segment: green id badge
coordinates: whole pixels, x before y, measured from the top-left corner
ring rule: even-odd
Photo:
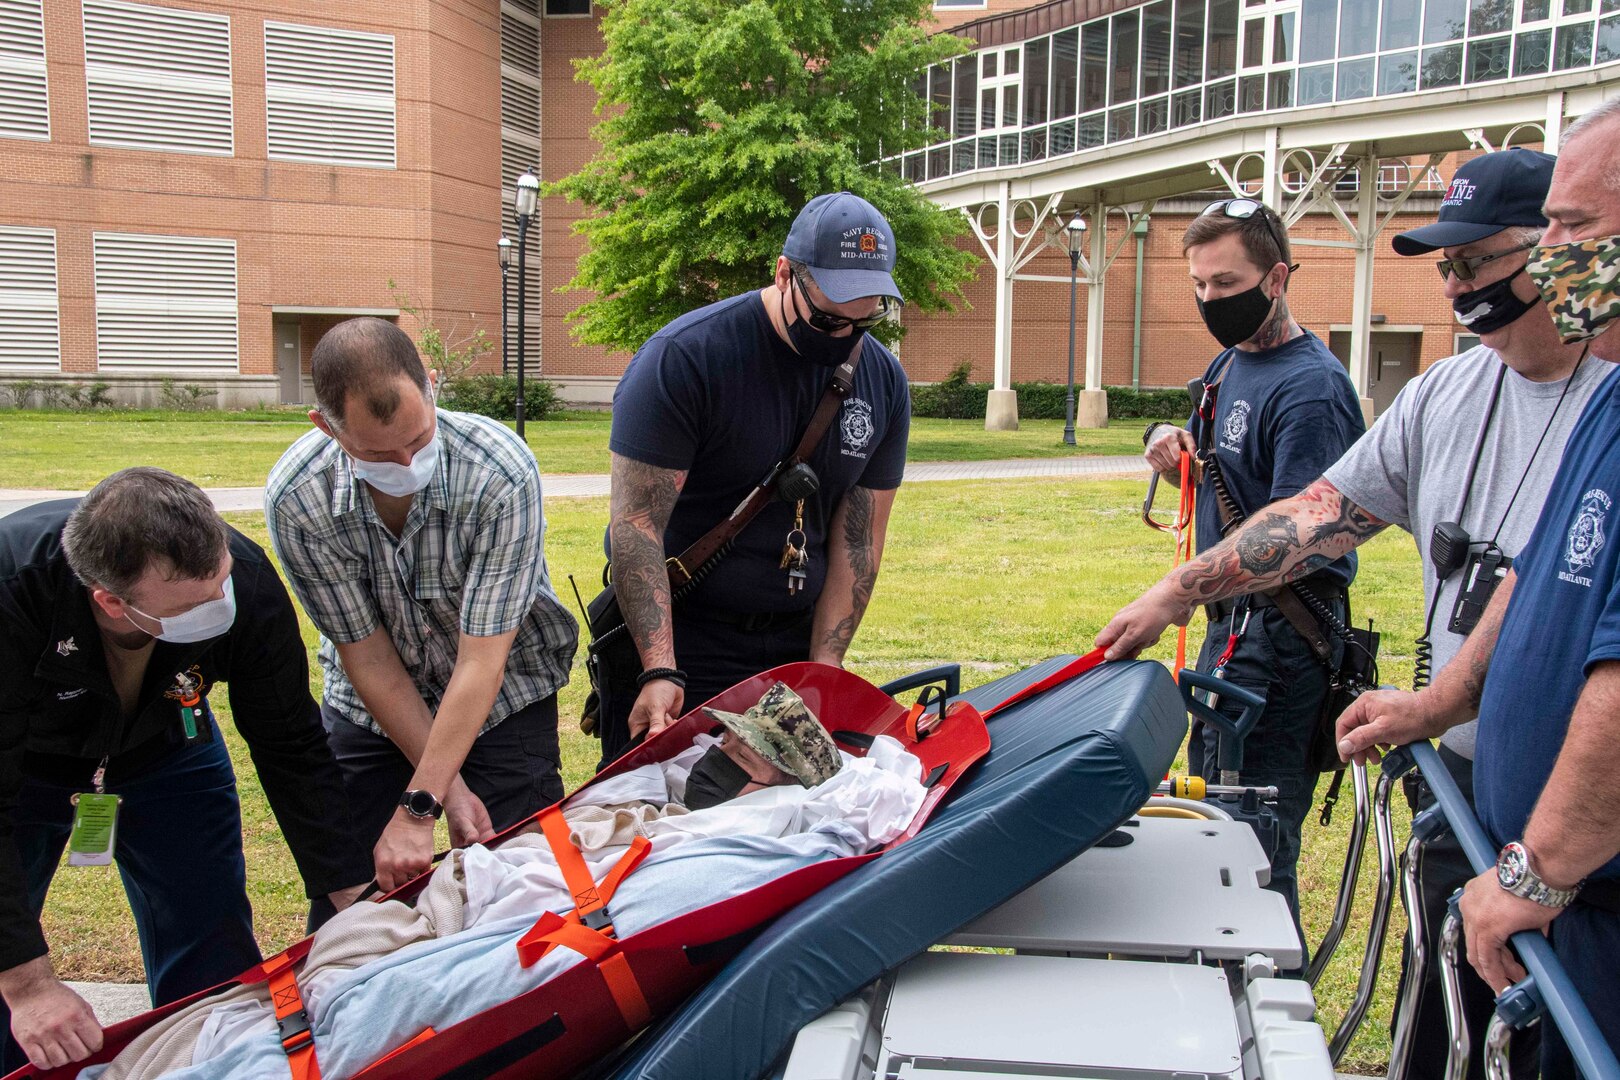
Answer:
[[[111,864],[116,841],[117,819],[121,799],[118,795],[84,792],[73,795],[74,815],[68,845],[68,865],[73,866],[105,866]]]

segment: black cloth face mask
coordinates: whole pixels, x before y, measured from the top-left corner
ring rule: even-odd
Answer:
[[[1200,314],[1208,330],[1224,348],[1232,348],[1250,339],[1261,329],[1271,312],[1274,301],[1263,292],[1263,279],[1252,288],[1244,292],[1207,301],[1195,297]]]
[[[1513,323],[1542,302],[1539,295],[1533,300],[1523,300],[1513,292],[1512,282],[1526,272],[1522,269],[1508,277],[1455,297],[1452,302],[1456,319],[1472,333],[1479,335],[1490,334]]]
[[[802,358],[820,366],[834,367],[847,360],[866,331],[854,328],[849,336],[835,337],[812,328],[802,316],[787,327],[789,340]]]
[[[752,780],[748,773],[725,753],[718,744],[708,750],[691,769],[687,780],[685,804],[689,810],[702,810],[736,798]]]

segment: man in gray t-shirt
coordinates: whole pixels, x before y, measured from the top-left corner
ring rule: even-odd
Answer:
[[[1566,442],[1591,393],[1612,369],[1562,341],[1524,270],[1529,251],[1546,223],[1539,210],[1551,180],[1553,157],[1524,149],[1485,154],[1461,166],[1442,205],[1437,223],[1395,237],[1395,251],[1414,256],[1442,249],[1444,292],[1464,326],[1480,336],[1483,345],[1438,363],[1407,385],[1366,435],[1304,492],[1254,513],[1239,531],[1168,576],[1114,618],[1097,638],[1110,659],[1133,656],[1154,643],[1170,624],[1185,624],[1197,606],[1297,579],[1345,554],[1393,523],[1411,532],[1424,560],[1424,614],[1434,613],[1429,635],[1435,672],[1454,656],[1466,635],[1450,629],[1461,583],[1478,573],[1472,561],[1438,584],[1429,545],[1437,523],[1452,522],[1467,531],[1466,553],[1514,556],[1530,535]],[[1427,1080],[1444,1075],[1446,1030],[1437,987],[1424,987],[1410,1075]],[[1431,931],[1437,936],[1446,897],[1473,876],[1459,849],[1448,854],[1432,844],[1425,858],[1425,897]],[[1471,791],[1472,724],[1448,732],[1440,753],[1465,793]],[[1492,1006],[1490,990],[1467,969],[1470,1028],[1479,1047]],[[1532,1047],[1524,1050],[1529,1071],[1536,1061]],[[1470,1075],[1482,1076],[1477,1054]],[[1515,1059],[1527,1040],[1516,1038]]]

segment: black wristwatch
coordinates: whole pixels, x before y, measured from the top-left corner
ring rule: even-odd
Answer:
[[[405,792],[401,797],[399,803],[413,818],[438,820],[442,815],[445,808],[433,793],[424,789],[413,789]]]
[[[1156,429],[1161,426],[1167,426],[1168,422],[1164,421],[1153,421],[1148,423],[1143,432],[1142,439],[1145,448],[1150,442]]]

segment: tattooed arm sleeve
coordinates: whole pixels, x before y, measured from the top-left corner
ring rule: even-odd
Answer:
[[[664,533],[687,472],[651,466],[614,453],[611,459],[610,526],[611,576],[620,608],[646,668],[676,667],[671,616],[671,593],[664,553]]]
[[[1389,525],[1353,502],[1325,479],[1318,479],[1296,496],[1270,505],[1250,517],[1237,532],[1168,577],[1178,595],[1190,604],[1202,604],[1275,587],[1304,577],[1345,555]]]
[[[840,665],[871,598],[880,563],[888,520],[896,492],[854,487],[844,496],[829,525],[827,578],[815,609],[810,660]]]

